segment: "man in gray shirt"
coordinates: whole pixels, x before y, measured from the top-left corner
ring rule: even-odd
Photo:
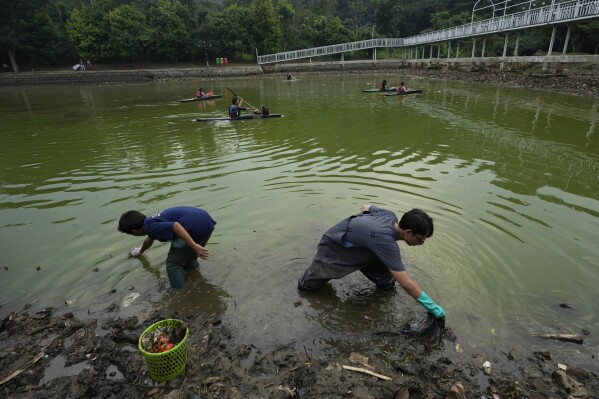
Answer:
[[[371,205],[366,204],[361,207],[361,213],[345,219],[325,232],[318,245],[317,252],[311,264],[298,281],[298,289],[313,291],[332,279],[338,279],[358,270],[380,288],[393,288],[396,280],[404,290],[437,318],[445,318],[445,311],[431,299],[407,273],[401,259],[400,251],[396,241],[402,240],[411,246],[424,244],[425,240],[433,235],[434,226],[431,218],[423,210],[413,209],[405,213],[399,221],[393,212]]]

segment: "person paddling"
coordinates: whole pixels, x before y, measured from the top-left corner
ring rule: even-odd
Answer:
[[[242,107],[244,100],[243,98],[235,96],[232,101],[232,105],[229,108],[229,117],[231,118],[235,118],[240,116],[242,110],[253,110],[256,108],[250,107]]]
[[[387,91],[387,81],[385,80],[383,80],[380,87],[380,91]]]
[[[201,98],[205,96],[206,95],[203,91],[202,88],[199,88],[196,93],[196,97],[199,98]]]

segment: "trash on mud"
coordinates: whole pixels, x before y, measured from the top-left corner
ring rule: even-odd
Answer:
[[[434,315],[428,312],[425,316],[419,319],[415,319],[404,325],[401,331],[402,334],[410,336],[418,336],[430,334],[437,333],[444,328],[444,321],[435,317]]]
[[[355,367],[350,366],[342,365],[342,368],[348,370],[364,373],[371,375],[384,380],[392,380],[392,378],[387,376],[382,375],[367,369]]]
[[[290,397],[295,398],[296,396],[296,388],[294,388],[292,389],[286,386],[285,386],[280,385],[276,388],[280,391],[286,392],[289,396]]]
[[[395,399],[409,399],[409,388],[405,387],[398,391],[394,398]]]
[[[483,368],[483,370],[486,375],[490,375],[491,371],[491,363],[489,361],[485,361],[482,366]]]
[[[552,374],[552,378],[554,382],[562,388],[569,394],[568,398],[587,398],[591,396],[588,391],[583,385],[573,378],[567,375],[566,371],[561,369],[556,369]]]
[[[355,365],[360,365],[372,371],[374,370],[374,367],[372,366],[368,363],[369,359],[368,357],[362,355],[355,352],[351,352],[349,359],[349,362]]]
[[[125,297],[122,302],[122,306],[125,307],[127,307],[133,303],[140,295],[140,293],[134,292],[136,293],[131,293],[126,296]]]
[[[161,326],[156,327],[156,329],[145,333],[141,338],[141,343],[142,347],[146,352],[153,353],[160,353],[168,351],[180,343],[185,336],[187,331],[187,325],[182,323],[179,327]]]
[[[460,382],[456,382],[449,390],[446,396],[446,399],[461,399],[465,398],[465,389],[462,383]]]
[[[541,338],[546,339],[554,339],[567,342],[571,342],[579,344],[583,344],[583,337],[577,334],[561,333],[531,333],[532,336]]]

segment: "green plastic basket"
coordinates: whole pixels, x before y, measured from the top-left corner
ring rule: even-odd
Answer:
[[[150,326],[143,332],[138,341],[138,347],[143,355],[151,377],[155,380],[159,382],[167,381],[180,375],[185,369],[187,361],[187,340],[189,333],[189,328],[186,329],[186,333],[183,339],[174,347],[166,352],[158,353],[150,353],[143,349],[141,342],[143,336],[147,333],[152,331],[161,326],[172,327],[179,327],[183,325],[183,321],[175,319],[167,319],[158,322]]]

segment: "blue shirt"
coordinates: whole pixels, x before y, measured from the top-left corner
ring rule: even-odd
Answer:
[[[244,110],[248,109],[245,107],[241,107],[234,104],[230,106],[229,111],[229,115],[231,118],[240,116],[241,112],[239,111]]]
[[[151,238],[161,241],[173,241],[176,237],[174,233],[174,225],[176,221],[184,228],[196,243],[204,242],[210,235],[214,229],[216,223],[206,211],[194,207],[180,206],[166,209],[152,216],[148,217],[144,220],[144,226],[146,234]]]

